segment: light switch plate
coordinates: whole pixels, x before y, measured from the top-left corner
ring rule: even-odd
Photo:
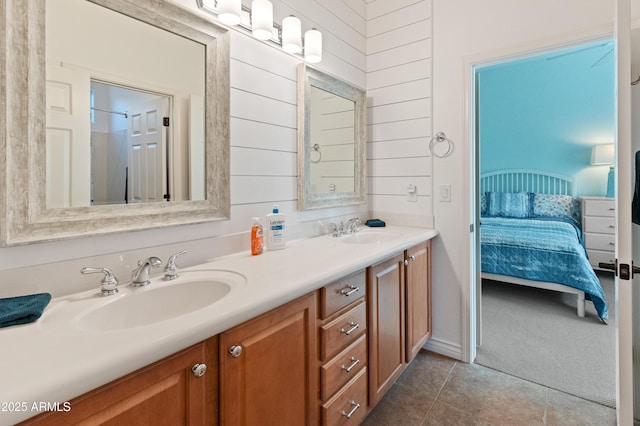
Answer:
[[[441,184],[439,188],[439,200],[442,202],[451,202],[451,185],[449,184]]]

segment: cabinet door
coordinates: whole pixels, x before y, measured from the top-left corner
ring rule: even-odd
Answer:
[[[226,426],[241,425],[317,425],[319,372],[317,367],[316,309],[316,299],[314,293],[233,328],[220,335],[220,398],[221,424]]]
[[[406,329],[406,359],[407,363],[413,359],[432,334],[431,293],[431,241],[427,241],[411,248],[406,251],[406,311],[407,316]]]
[[[102,425],[206,425],[217,424],[217,337],[208,340],[155,363],[77,398],[70,402],[70,412],[47,412],[20,424],[26,425],[64,425],[79,424]],[[206,362],[207,372],[199,378],[194,375],[192,366]]]
[[[368,286],[367,291],[368,301],[369,359],[369,403],[371,407],[375,406],[400,375],[405,367],[405,331],[404,256],[399,255],[368,269]]]

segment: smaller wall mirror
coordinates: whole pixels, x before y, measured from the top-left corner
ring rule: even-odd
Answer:
[[[303,210],[359,204],[365,203],[365,152],[366,146],[365,107],[366,97],[364,91],[337,78],[309,67],[305,64],[300,64],[298,71],[298,209]]]

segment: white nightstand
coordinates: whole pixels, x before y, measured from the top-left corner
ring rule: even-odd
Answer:
[[[600,262],[611,263],[615,263],[615,198],[605,197],[597,197],[585,196],[580,198],[582,199],[582,221],[585,243],[590,263],[594,269],[603,270],[597,266]]]

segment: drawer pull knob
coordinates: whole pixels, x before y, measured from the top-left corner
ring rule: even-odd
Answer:
[[[356,366],[360,363],[360,360],[354,357],[351,357],[352,364],[347,367],[344,365],[341,366],[341,369],[348,373]]]
[[[196,364],[192,367],[192,371],[195,377],[199,378],[203,376],[206,372],[207,368],[206,364],[202,363],[204,364]]]
[[[234,345],[236,346],[231,346],[229,349],[229,353],[232,357],[237,358],[240,356],[243,350],[242,346],[240,345]]]
[[[615,243],[614,242],[610,242],[609,245],[611,246],[615,246]]]
[[[359,291],[359,287],[351,285],[348,285],[348,286],[340,291],[340,294],[345,296],[347,297]]]
[[[351,322],[348,324],[352,327],[350,329],[346,330],[343,328],[339,331],[342,333],[348,336],[349,335],[354,331],[359,328],[359,324],[355,322]]]
[[[615,227],[615,225],[609,225],[609,228],[614,229]]]
[[[610,211],[615,211],[615,208],[614,207],[610,207],[609,210]]]
[[[360,408],[360,404],[352,400],[351,403],[352,407],[353,407],[348,413],[343,410],[341,411],[341,415],[349,419],[351,418],[358,408]]]

